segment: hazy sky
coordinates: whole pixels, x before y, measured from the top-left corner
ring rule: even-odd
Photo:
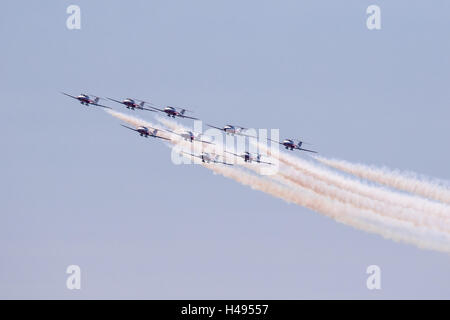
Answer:
[[[143,139],[120,127],[119,122],[101,110],[84,107],[57,91],[73,93],[87,92],[117,98],[133,97],[152,100],[160,104],[187,105],[206,122],[221,125],[229,122],[249,127],[279,128],[282,136],[305,137],[325,156],[409,170],[450,181],[449,120],[450,84],[450,1],[205,1],[8,1],[3,1],[0,16],[2,47],[0,54],[1,129],[0,238],[0,298],[251,298],[260,299],[339,298],[450,298],[450,256],[394,242],[348,227],[307,209],[283,201],[215,175],[200,166],[174,166],[170,160],[170,150],[157,140]],[[369,291],[366,287],[366,267],[374,263],[382,267],[382,290]],[[366,26],[366,8],[373,3],[381,7],[382,30],[369,31]],[[66,289],[67,265],[80,265],[82,272],[82,290]],[[66,29],[67,7],[72,3],[81,7],[81,30]],[[133,113],[153,122],[153,114],[140,111]]]

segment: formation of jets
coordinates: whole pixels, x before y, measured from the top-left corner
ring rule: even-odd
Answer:
[[[177,118],[175,117],[199,120],[198,118],[192,117],[185,114],[187,112],[193,112],[185,108],[178,108],[170,106],[162,107],[143,100],[128,98],[121,100],[106,98],[109,100],[124,105],[127,109],[134,110],[142,110],[154,112],[160,112],[165,113],[168,117]],[[169,132],[181,136],[184,140],[192,142],[196,141],[208,144],[213,144],[206,140],[202,139],[202,134],[186,131],[181,133],[168,130],[164,130],[142,126],[134,128],[123,125],[121,126],[134,131],[143,137],[152,137],[167,140],[172,140],[159,135],[158,132]],[[79,101],[82,105],[89,106],[94,106],[111,109],[110,107],[98,103],[102,98],[92,95],[88,95],[83,93],[77,96],[71,95],[62,91],[61,93]],[[317,153],[317,151],[302,148],[302,145],[307,143],[298,139],[285,139],[281,142],[270,139],[269,140],[284,146],[288,150],[296,150],[314,153]],[[207,124],[209,127],[217,129],[231,135],[241,135],[251,137],[255,137],[245,133],[247,128],[235,125],[228,124],[222,127],[219,127]],[[238,154],[225,151],[229,153],[241,158],[246,162],[250,163],[252,162],[268,164],[273,164],[261,160],[261,154],[254,155],[249,152]],[[200,159],[205,163],[218,163],[230,165],[224,161],[220,161],[218,155],[213,156],[208,153],[202,153],[201,155],[189,154],[192,157],[196,157]]]

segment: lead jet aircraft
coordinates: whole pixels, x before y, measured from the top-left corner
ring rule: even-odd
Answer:
[[[317,153],[317,151],[315,151],[307,149],[302,148],[302,144],[304,144],[305,143],[300,140],[290,139],[285,139],[281,142],[269,139],[268,140],[281,144],[287,149],[290,150],[298,149],[297,150],[309,152],[313,153]]]
[[[89,106],[90,105],[106,108],[111,109],[113,108],[106,106],[98,104],[98,102],[100,99],[100,97],[94,96],[93,95],[94,99],[92,99],[86,94],[81,94],[77,96],[73,96],[69,94],[62,92],[61,93],[77,100],[83,105]]]

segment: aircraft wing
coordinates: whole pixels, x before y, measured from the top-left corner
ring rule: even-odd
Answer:
[[[224,131],[224,129],[222,128],[217,127],[209,124],[207,124],[207,126],[218,129],[219,130]]]
[[[120,125],[131,130],[138,132],[139,131],[135,129],[122,124]]]
[[[104,108],[111,109],[113,108],[106,106],[94,103],[91,103],[91,105],[92,105]]]
[[[314,153],[319,153],[316,151],[310,150],[297,147],[296,149],[303,151]]]
[[[201,156],[189,153],[187,153],[183,151],[180,153],[186,154],[184,155],[189,155],[193,157],[196,157],[201,159]]]
[[[153,112],[156,112],[156,110],[154,110],[147,108],[143,107],[140,109]]]
[[[198,140],[194,139],[194,141],[196,141],[208,144],[214,144],[211,142],[202,140]]]
[[[164,109],[156,108],[158,107],[151,106],[151,108],[161,112],[165,112]]]
[[[163,137],[162,136],[152,135],[152,137],[158,138],[166,140],[170,140],[169,141],[172,139]]]
[[[177,116],[184,118],[185,118],[196,120],[200,120],[197,118],[188,116],[180,114]]]
[[[242,155],[237,154],[232,152],[226,151],[224,152],[228,153],[234,155],[234,156],[244,158],[244,156]]]
[[[267,138],[269,139],[266,139],[272,142],[273,142],[277,143],[281,145],[284,144],[278,141]]]
[[[73,98],[78,100],[78,98],[69,94],[63,92],[59,92],[65,95]]]
[[[107,97],[107,99],[108,99],[115,102],[122,104],[125,104],[121,101],[117,100]]]

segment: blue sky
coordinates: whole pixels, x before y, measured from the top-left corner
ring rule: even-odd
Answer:
[[[450,256],[397,243],[343,225],[307,209],[292,205],[218,176],[198,166],[174,166],[170,160],[170,149],[157,141],[140,139],[119,126],[119,121],[100,110],[86,108],[57,92],[64,91],[75,94],[86,92],[118,98],[130,96],[159,103],[190,106],[206,122],[220,125],[229,122],[249,127],[280,128],[281,136],[300,136],[313,143],[324,156],[409,170],[450,181],[448,139],[450,61],[448,1],[413,1],[187,1],[4,1],[0,15],[2,50],[0,54],[1,129],[0,240],[0,298],[258,298],[287,299],[310,298],[450,298]],[[382,291],[366,290],[366,266],[378,264],[382,271]],[[366,27],[366,8],[373,3],[381,7],[382,30],[370,32]],[[82,290],[67,290],[65,268],[74,263],[82,269]],[[72,3],[81,7],[81,30],[66,29],[66,7]],[[151,114],[140,112],[134,114],[152,121]]]

